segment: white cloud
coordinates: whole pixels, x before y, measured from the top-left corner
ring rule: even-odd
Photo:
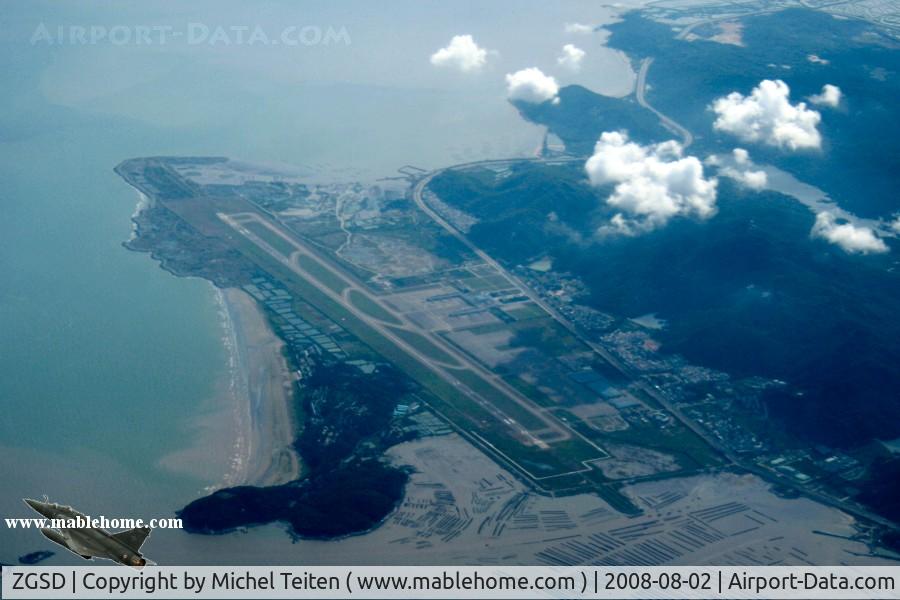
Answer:
[[[471,35],[455,35],[446,47],[440,49],[430,56],[430,63],[436,66],[455,68],[463,72],[479,71],[487,62],[488,51],[478,46]]]
[[[759,142],[792,150],[821,147],[821,137],[817,129],[822,116],[817,111],[808,109],[803,101],[793,105],[789,102],[790,88],[781,80],[763,80],[747,97],[736,91],[714,101],[712,107],[718,117],[713,125],[716,129],[735,135],[744,141]]]
[[[594,30],[594,26],[588,24],[574,23],[566,23],[564,26],[565,33],[570,34],[591,34]]]
[[[762,170],[753,170],[754,163],[750,159],[749,154],[744,148],[734,148],[732,155],[733,166],[725,166],[719,169],[719,173],[724,176],[734,179],[743,185],[749,188],[757,191],[765,188],[768,182],[767,173]],[[715,161],[707,161],[711,164],[721,164],[717,157],[710,157],[715,159]]]
[[[809,99],[813,104],[829,106],[830,107],[837,107],[840,103],[842,96],[842,92],[839,87],[831,84],[825,84],[820,94],[810,96]]]
[[[608,205],[620,210],[612,219],[609,229],[630,235],[663,226],[674,216],[695,216],[702,219],[708,218],[715,214],[717,179],[704,179],[702,163],[696,156],[682,156],[682,145],[673,140],[645,147],[628,140],[627,134],[618,132],[604,132],[595,147],[594,152],[584,166],[592,185],[616,184],[613,192],[606,201]]]
[[[900,235],[900,216],[897,216],[893,222],[892,221],[891,228]]]
[[[875,253],[883,253],[888,251],[887,245],[879,239],[871,228],[863,226],[858,226],[851,223],[838,223],[836,217],[831,212],[825,211],[817,214],[815,222],[811,232],[812,237],[820,238],[838,246],[848,253],[858,253],[862,254]]]
[[[581,67],[581,63],[586,54],[585,51],[571,44],[565,44],[562,49],[562,54],[558,57],[557,61],[559,65],[572,71],[579,71]]]
[[[552,99],[555,104],[559,101],[558,95],[559,87],[554,77],[545,75],[539,68],[531,67],[506,75],[508,98],[515,101],[522,101],[532,103],[541,103]]]
[[[828,65],[830,61],[819,56],[815,54],[810,54],[806,56],[808,61],[815,64]]]
[[[748,170],[737,173],[737,180],[748,188],[758,191],[764,189],[766,186],[768,181],[766,172],[761,170],[753,171]]]

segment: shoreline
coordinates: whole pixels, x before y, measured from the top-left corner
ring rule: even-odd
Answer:
[[[228,451],[228,460],[221,481],[206,487],[204,491],[211,493],[218,489],[241,484],[248,480],[248,471],[252,455],[251,432],[252,424],[250,420],[249,399],[246,381],[247,379],[237,336],[237,331],[227,302],[222,290],[213,286],[213,292],[220,324],[223,331],[221,341],[227,355],[227,389],[225,396],[232,415],[218,426],[219,435],[231,434],[232,444]]]
[[[229,355],[229,394],[234,400],[235,409],[233,419],[236,436],[234,440],[228,469],[220,484],[210,490],[239,485],[272,486],[298,479],[303,469],[298,454],[292,447],[296,433],[292,386],[292,374],[282,353],[283,341],[275,335],[264,314],[251,297],[237,288],[217,289],[215,293],[222,315],[222,323],[226,333],[223,340]]]
[[[207,494],[223,488],[244,485],[267,486],[283,484],[299,478],[302,473],[302,462],[293,447],[297,430],[293,393],[293,375],[282,352],[284,344],[271,327],[265,314],[252,297],[239,288],[221,288],[203,277],[198,276],[210,285],[222,331],[221,342],[226,352],[227,367],[224,376],[216,382],[213,394],[203,401],[202,412],[186,424],[186,433],[192,440],[187,446],[161,457],[159,463],[165,470],[200,478],[208,482],[200,491]],[[125,247],[140,234],[136,220],[154,201],[129,183],[139,196],[131,217],[133,229]],[[172,271],[162,262],[161,267],[176,277],[197,277]]]
[[[212,286],[211,294],[217,310],[227,364],[222,376],[215,382],[213,393],[201,402],[198,413],[185,424],[186,445],[162,457],[158,463],[164,470],[198,479],[201,483],[193,498],[207,495],[224,488],[246,485],[263,487],[282,484],[299,478],[302,473],[302,461],[292,446],[296,435],[296,420],[292,384],[293,375],[281,351],[283,343],[272,330],[264,314],[251,297],[239,289],[220,289]]]

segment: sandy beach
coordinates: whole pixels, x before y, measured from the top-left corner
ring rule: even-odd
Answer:
[[[244,432],[234,450],[232,462],[234,470],[226,485],[250,484],[263,486],[280,484],[297,478],[300,473],[300,460],[292,445],[296,432],[291,390],[292,374],[282,353],[283,342],[275,335],[261,310],[250,296],[237,288],[220,291],[232,337],[231,353],[234,358],[232,387],[239,403],[244,405],[245,417],[238,416],[238,425]]]
[[[208,482],[200,491],[208,493],[220,488],[238,485],[277,485],[297,478],[301,471],[301,461],[292,447],[295,435],[295,423],[291,388],[292,374],[282,353],[283,342],[273,332],[263,313],[250,296],[237,288],[214,291],[222,319],[223,339],[228,359],[227,377],[216,383],[216,389],[204,413],[186,425],[186,436],[193,441],[188,447],[168,455],[160,461],[165,469],[199,478]]]

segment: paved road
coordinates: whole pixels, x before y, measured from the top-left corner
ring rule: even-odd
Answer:
[[[651,105],[646,99],[646,89],[648,72],[654,61],[653,57],[643,59],[640,65],[635,88],[636,99],[640,105],[654,113],[666,127],[681,137],[683,147],[686,148],[693,144],[694,138],[690,131]],[[723,21],[732,21],[739,18],[771,13],[781,9],[766,9],[745,14],[738,17],[731,15],[711,18],[693,23],[683,28],[675,38],[684,41],[694,29],[702,25]]]
[[[477,166],[495,166],[499,164],[510,164],[524,160],[535,162],[553,162],[553,159],[499,159],[460,164],[430,172],[415,183],[412,193],[412,198],[419,208],[484,261],[495,269],[514,286],[518,287],[533,301],[540,306],[561,325],[590,347],[625,376],[636,381],[639,388],[657,401],[685,426],[697,435],[732,464],[756,475],[765,480],[793,490],[804,496],[844,511],[856,517],[896,530],[900,529],[895,523],[862,507],[845,503],[836,498],[807,488],[757,465],[740,459],[728,449],[722,446],[710,433],[684,414],[662,394],[644,381],[640,381],[630,370],[602,347],[589,340],[570,322],[545,302],[532,290],[469,239],[429,206],[424,199],[425,189],[434,177],[448,170],[462,169]],[[572,158],[567,160],[586,160],[583,158]]]
[[[665,127],[682,138],[682,144],[683,148],[689,147],[693,142],[694,138],[690,131],[649,104],[645,98],[647,74],[654,60],[653,58],[646,58],[641,61],[637,79],[635,90],[636,99],[640,105],[654,113]]]
[[[491,266],[513,286],[519,288],[533,302],[538,305],[568,331],[591,348],[619,370],[624,370],[624,366],[604,348],[587,339],[563,316],[550,305],[539,295],[517,277],[509,272],[493,258],[472,242],[462,233],[429,206],[423,198],[424,190],[433,178],[439,174],[449,169],[455,169],[466,168],[477,165],[493,165],[518,162],[524,159],[508,159],[465,163],[430,173],[418,181],[413,188],[412,197],[417,206],[440,225],[451,235],[468,248],[482,260]],[[560,159],[525,159],[534,162],[569,162],[586,160],[580,157]]]

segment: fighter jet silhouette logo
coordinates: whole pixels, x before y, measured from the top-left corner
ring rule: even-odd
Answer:
[[[139,569],[148,564],[148,560],[140,553],[140,549],[152,531],[149,527],[140,527],[116,533],[112,533],[97,527],[72,528],[68,527],[59,529],[44,527],[40,531],[48,539],[87,560],[97,558],[110,560],[128,566]],[[87,520],[86,516],[71,507],[53,503],[45,496],[43,501],[23,499],[28,506],[47,519],[63,522],[75,521],[79,518]]]

